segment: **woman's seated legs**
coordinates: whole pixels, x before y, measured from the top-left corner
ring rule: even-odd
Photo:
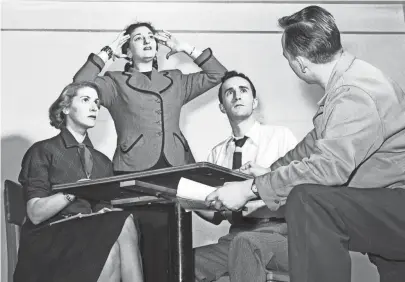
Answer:
[[[118,238],[112,247],[102,271],[98,280],[98,282],[111,282],[109,281],[118,282],[142,282],[143,280],[142,261],[139,246],[139,234],[134,222],[133,216],[129,215],[125,221],[120,234]]]
[[[132,215],[127,217],[121,232],[117,240],[118,246],[119,244],[121,267],[121,276],[123,282],[139,282],[143,281],[142,260],[139,245],[139,236],[138,231],[135,225],[134,220]]]
[[[120,262],[120,250],[119,243],[115,242],[109,254],[105,264],[99,278],[98,278],[97,282],[120,282],[121,277]]]

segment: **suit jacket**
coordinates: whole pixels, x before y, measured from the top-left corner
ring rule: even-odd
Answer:
[[[291,189],[297,185],[305,183],[332,186],[348,186],[358,188],[405,188],[405,94],[401,88],[378,69],[346,52],[345,51],[335,66],[325,90],[325,95],[318,104],[319,108],[313,120],[314,128],[296,147],[274,163],[271,167],[271,172],[255,179],[260,196],[271,209],[277,209],[280,205],[284,204]]]
[[[127,72],[116,71],[112,72],[106,72],[104,76],[98,76],[104,66],[104,62],[96,54],[91,54],[86,62],[74,77],[74,81],[94,81],[100,89],[100,98],[102,105],[108,109],[114,121],[118,137],[116,150],[113,159],[114,170],[125,171],[141,171],[152,167],[162,155],[167,162],[174,166],[182,165],[195,162],[187,141],[179,128],[180,111],[182,106],[220,83],[226,69],[212,54],[211,49],[207,49],[194,61],[203,71],[186,75],[177,70],[169,70],[158,72],[153,68],[150,81],[147,76],[132,69]]]

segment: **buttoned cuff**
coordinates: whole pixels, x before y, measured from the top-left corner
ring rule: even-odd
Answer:
[[[99,69],[100,73],[105,65],[105,62],[97,55],[93,53],[91,53],[88,58],[88,61],[95,65],[95,66]]]
[[[270,210],[275,211],[279,209],[280,207],[286,203],[286,197],[281,197],[276,194],[275,190],[271,187],[270,180],[270,176],[271,172],[264,175],[255,178],[255,183],[261,199],[263,200]]]
[[[201,55],[194,60],[194,63],[198,65],[200,67],[208,61],[213,56],[212,54],[212,50],[209,48],[208,48],[204,50]]]

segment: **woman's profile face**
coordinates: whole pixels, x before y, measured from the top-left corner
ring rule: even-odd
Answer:
[[[65,109],[64,112],[67,118],[67,123],[76,128],[80,128],[86,130],[95,126],[97,117],[99,112],[100,102],[96,90],[92,88],[88,87],[84,87],[77,91],[77,95],[73,97],[70,107]]]
[[[146,62],[151,61],[155,57],[157,48],[157,44],[152,31],[148,27],[144,26],[140,26],[135,29],[131,34],[129,40],[129,51],[131,52],[134,62],[140,61],[141,62]]]

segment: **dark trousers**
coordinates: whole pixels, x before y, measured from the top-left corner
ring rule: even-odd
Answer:
[[[349,251],[367,253],[371,261],[376,265],[380,275],[380,282],[405,282],[405,189],[389,189],[385,188],[365,189],[342,187],[331,187],[316,185],[304,184],[294,188],[288,196],[286,211],[286,217],[288,230],[290,278],[292,282],[349,282],[351,278],[351,262]]]

